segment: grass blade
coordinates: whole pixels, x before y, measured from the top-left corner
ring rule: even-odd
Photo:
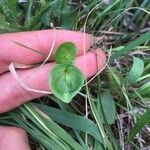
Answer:
[[[141,95],[143,97],[148,97],[149,99],[150,95],[150,82],[148,82],[146,83],[137,89],[137,93]],[[134,92],[131,96],[132,98],[136,98],[137,96],[136,92],[135,94]]]
[[[40,128],[41,126],[41,128],[45,133],[45,134],[49,135],[50,131],[51,131],[53,135],[51,136],[51,137],[52,139],[56,137],[52,137],[53,136],[54,136],[58,137],[55,139],[61,141],[59,142],[60,146],[65,147],[63,146],[69,147],[67,146],[71,147],[71,148],[76,150],[76,149],[80,150],[82,149],[81,145],[76,142],[65,130],[55,123],[52,119],[48,117],[32,105],[32,103],[27,103],[29,104],[25,104],[24,107],[21,107],[24,109],[24,113],[27,112],[28,117],[31,117],[31,114],[34,118],[35,124],[37,121],[37,126],[38,124]],[[49,130],[49,134],[48,132]]]
[[[128,141],[127,139],[128,142],[134,138],[134,135],[135,137],[137,133],[141,131],[142,128],[150,122],[150,109],[148,109],[137,122],[131,130],[129,134]]]
[[[119,51],[113,54],[112,55],[110,59],[110,61],[111,61],[120,57],[126,54],[130,51],[137,46],[138,46],[143,43],[150,40],[150,31],[148,32],[146,32],[146,33],[142,35],[138,38],[130,43]]]

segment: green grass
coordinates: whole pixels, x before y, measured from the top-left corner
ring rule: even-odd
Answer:
[[[44,150],[59,149],[67,150],[72,149],[78,150],[82,149],[107,150],[114,150],[125,149],[129,147],[134,150],[144,148],[149,144],[145,138],[149,136],[149,132],[145,126],[149,124],[150,120],[149,101],[150,103],[150,60],[149,56],[150,46],[150,33],[149,28],[150,12],[150,0],[142,0],[141,3],[137,0],[126,1],[122,0],[114,0],[108,5],[98,0],[83,0],[75,2],[67,0],[29,0],[28,3],[20,4],[15,0],[0,0],[0,33],[12,32],[27,31],[57,27],[73,30],[83,30],[98,38],[103,37],[98,43],[94,43],[93,47],[101,47],[110,57],[106,69],[84,88],[81,91],[82,95],[78,94],[70,104],[66,104],[60,101],[55,96],[48,96],[43,98],[37,103],[28,103],[8,113],[0,115],[0,125],[12,125],[22,127],[28,132],[31,143],[31,148],[34,144],[34,149],[43,148]],[[143,127],[146,132],[147,134],[143,136]],[[141,143],[139,139],[145,140],[145,143]]]

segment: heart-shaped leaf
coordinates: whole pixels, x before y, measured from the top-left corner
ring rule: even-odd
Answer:
[[[57,64],[73,64],[73,60],[75,59],[76,55],[76,47],[74,43],[68,42],[64,42],[64,43],[60,45],[57,49],[55,53],[55,56],[54,57]]]
[[[49,75],[49,83],[51,90],[56,97],[57,97],[64,102],[69,103],[74,96],[79,92],[82,87],[82,86],[84,83],[84,78],[80,70],[75,67],[76,66],[63,64],[58,64],[54,66],[54,67],[51,71]]]

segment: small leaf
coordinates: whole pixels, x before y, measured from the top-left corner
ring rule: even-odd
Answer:
[[[84,82],[84,79],[82,74],[80,70],[75,67],[76,66],[63,64],[58,64],[52,69],[49,75],[49,83],[51,90],[55,96],[64,102],[69,103],[74,96],[79,92]]]
[[[115,120],[116,114],[116,109],[114,100],[112,96],[109,92],[105,92],[100,95],[101,99],[102,109],[101,107],[99,111],[101,112],[99,114],[103,123],[107,123],[105,121],[105,118],[108,124],[113,124]],[[106,116],[103,116],[102,108],[104,112],[104,115]]]
[[[123,80],[126,84],[127,83],[131,84],[135,83],[142,74],[144,69],[144,64],[142,60],[138,58],[134,57],[133,58],[133,65],[132,65],[131,69],[128,74]]]
[[[60,45],[57,49],[55,53],[55,57],[54,55],[56,63],[61,64],[72,64],[74,59],[75,59],[76,55],[76,47],[74,43],[68,42],[64,42],[64,43]]]

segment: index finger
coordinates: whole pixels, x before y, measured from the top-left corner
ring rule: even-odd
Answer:
[[[46,54],[50,51],[50,48],[53,42],[54,42],[54,50],[62,43],[67,41],[68,42],[72,42],[76,45],[78,52],[77,54],[80,55],[83,53],[84,45],[84,39],[85,41],[85,49],[87,50],[90,48],[91,44],[91,35],[87,34],[83,35],[83,33],[79,32],[70,31],[64,30],[56,30],[54,36],[54,30],[40,30],[42,31],[22,32],[17,33],[1,34],[0,37],[0,64],[1,68],[0,69],[0,73],[2,73],[8,70],[8,65],[12,62],[14,62],[24,64],[32,64],[41,62],[45,57],[43,59],[43,56],[38,53],[37,53],[19,45],[15,44],[13,41],[17,42],[32,48]],[[53,40],[55,35],[55,42]]]

